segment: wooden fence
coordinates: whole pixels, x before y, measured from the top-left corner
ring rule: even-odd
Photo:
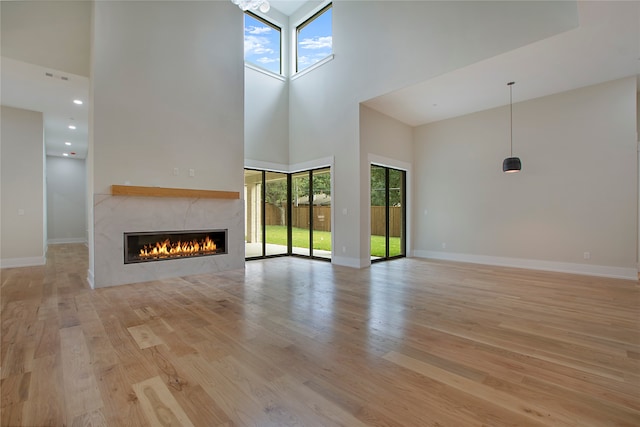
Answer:
[[[374,235],[385,236],[385,206],[371,206],[371,234]],[[401,237],[402,213],[402,207],[389,207],[389,225],[390,237]]]
[[[331,206],[314,206],[313,210],[314,214],[314,230],[321,231],[331,231]],[[371,235],[385,235],[385,208],[381,206],[371,206]],[[292,217],[291,222],[293,227],[302,228],[309,228],[309,205],[303,205],[292,208]],[[286,211],[274,205],[266,204],[266,225],[286,225]],[[402,215],[401,207],[389,207],[390,223],[390,237],[400,237],[401,233]]]

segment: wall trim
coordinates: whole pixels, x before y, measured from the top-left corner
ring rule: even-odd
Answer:
[[[87,277],[86,279],[91,289],[95,289],[94,280],[94,276],[93,271],[89,269],[88,271],[87,269]]]
[[[0,259],[0,268],[16,268],[21,267],[40,266],[46,264],[46,255],[41,257],[36,257],[14,258]]]
[[[250,169],[255,169],[287,173],[289,172],[289,166],[286,164],[277,163],[248,159],[244,159],[244,167]]]
[[[328,167],[332,168],[332,173],[333,175],[334,160],[334,156],[328,156],[330,157],[320,158],[299,163],[289,164],[289,173],[295,173],[297,172]]]
[[[294,164],[285,164],[261,161],[257,160],[247,159],[244,160],[244,167],[250,169],[255,169],[262,170],[285,173],[293,173],[315,169],[334,166],[334,156],[328,156],[330,157],[321,158]]]
[[[435,251],[413,250],[413,256],[419,258],[429,258],[443,260],[465,262],[471,263],[538,270],[567,273],[631,280],[638,281],[638,272],[633,268],[631,268],[559,262],[539,260],[504,257],[500,257]]]
[[[263,74],[273,78],[281,81],[286,82],[287,78],[283,75],[274,73],[274,72],[268,70],[252,64],[245,61],[244,65],[246,69],[247,68]]]
[[[55,238],[53,239],[49,239],[47,242],[48,245],[63,244],[78,243],[82,243],[87,244],[87,239],[85,238]]]
[[[332,255],[331,261],[332,265],[348,267],[359,269],[365,268],[370,266],[370,262],[368,263],[363,263],[361,259],[359,258],[343,257]]]

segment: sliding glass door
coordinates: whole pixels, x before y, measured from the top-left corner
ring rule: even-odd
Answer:
[[[287,174],[274,172],[265,172],[265,255],[284,255],[288,254],[288,178]]]
[[[291,174],[245,169],[245,257],[249,259],[283,255],[295,255],[331,260],[331,182],[330,167]]]
[[[294,255],[299,255],[327,259],[331,259],[331,177],[329,168],[323,168],[296,173],[292,175],[292,250]]]
[[[371,191],[371,232],[370,241],[372,262],[406,256],[406,250],[406,171],[372,164],[370,185]]]
[[[313,226],[312,231],[312,257],[319,258],[331,259],[332,244],[331,239],[331,185],[330,168],[311,170],[312,179],[311,182],[311,190],[313,195],[312,212],[311,218]]]
[[[263,171],[245,170],[244,175],[245,224],[245,257],[249,258],[262,256],[264,254],[263,241],[263,231],[264,227],[263,218]]]
[[[291,223],[292,239],[292,253],[296,255],[310,256],[311,222],[310,214],[309,191],[310,182],[309,177],[309,171],[294,173],[291,180],[292,184],[292,196],[291,200],[292,208],[292,219]]]
[[[245,258],[251,258],[288,254],[288,174],[245,169],[245,187],[244,191],[245,209]]]

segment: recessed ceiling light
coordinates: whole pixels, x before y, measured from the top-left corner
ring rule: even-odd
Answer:
[[[70,146],[71,144],[71,142],[65,142],[65,145]]]
[[[63,153],[63,156],[67,157],[70,155],[67,153]]]
[[[82,105],[83,103],[83,101],[78,99],[74,99],[76,100],[73,100],[73,103],[77,105]]]
[[[68,128],[72,130],[75,130],[76,128],[76,126],[74,125],[69,125]]]

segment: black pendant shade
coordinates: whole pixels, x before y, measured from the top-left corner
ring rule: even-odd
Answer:
[[[503,172],[508,173],[512,173],[517,172],[521,170],[521,161],[519,157],[513,157],[513,117],[512,87],[516,82],[509,82],[508,84],[510,91],[510,150],[511,154],[510,157],[504,159],[503,164]]]
[[[507,157],[503,162],[503,172],[510,173],[512,173],[517,172],[521,170],[521,162],[520,158],[516,157]]]

